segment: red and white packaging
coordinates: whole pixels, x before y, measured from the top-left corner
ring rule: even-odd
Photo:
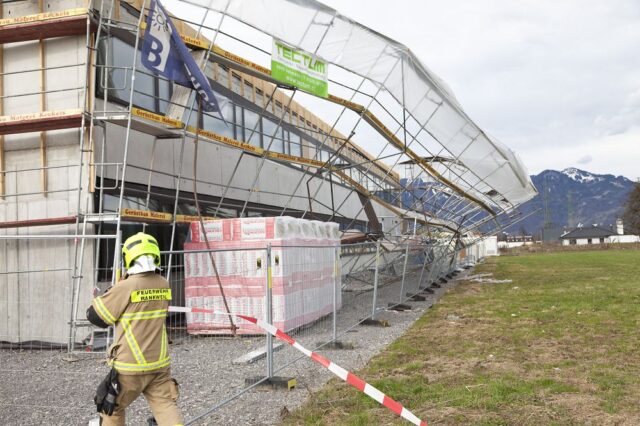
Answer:
[[[335,292],[336,310],[341,307],[341,279],[339,271],[339,231],[338,224],[286,217],[266,217],[262,218],[243,218],[209,221],[204,223],[221,284],[231,312],[265,319],[267,283],[267,246],[271,243],[271,285],[273,325],[287,331],[309,324],[332,312]],[[219,312],[226,311],[215,274],[199,222],[191,222],[189,242],[185,243],[185,298],[187,307],[207,308]],[[228,316],[219,314],[187,313],[187,332],[194,334],[229,334],[231,330],[223,328],[230,325]],[[252,324],[242,324],[237,332],[241,334],[263,334],[262,330]]]

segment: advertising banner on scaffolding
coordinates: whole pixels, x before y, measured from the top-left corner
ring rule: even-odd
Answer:
[[[273,78],[284,83],[321,97],[328,97],[328,63],[308,52],[290,46],[274,37],[271,61],[271,72]]]

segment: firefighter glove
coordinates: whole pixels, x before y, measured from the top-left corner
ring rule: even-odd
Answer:
[[[120,385],[118,380],[117,371],[114,369],[111,370],[102,382],[98,386],[94,400],[98,412],[111,416],[117,406],[116,401],[120,389]]]

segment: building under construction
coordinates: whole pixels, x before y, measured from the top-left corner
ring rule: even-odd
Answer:
[[[445,83],[428,70],[406,47],[367,28],[314,1],[207,1],[202,0],[164,1],[183,40],[209,80],[222,107],[222,115],[199,111],[192,91],[153,74],[141,64],[141,51],[149,0],[26,0],[2,2],[0,25],[0,257],[0,341],[16,344],[47,342],[72,347],[90,330],[83,311],[96,291],[116,280],[121,240],[143,229],[154,235],[167,252],[164,268],[178,295],[184,278],[184,246],[191,221],[225,218],[287,216],[339,223],[344,241],[381,240],[389,251],[408,238],[426,246],[441,238],[454,242],[446,255],[455,256],[482,237],[518,220],[517,206],[537,194],[523,165],[513,152],[487,135],[467,116]],[[274,38],[319,57],[328,63],[329,96],[314,96],[274,79],[268,66]]]

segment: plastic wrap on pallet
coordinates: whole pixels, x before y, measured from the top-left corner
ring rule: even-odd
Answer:
[[[269,243],[272,248],[272,304],[273,322],[276,327],[289,331],[313,322],[332,312],[333,307],[334,289],[341,287],[341,277],[336,272],[336,248],[340,242],[339,224],[286,217],[264,217],[260,218],[237,218],[204,222],[204,228],[212,250],[220,281],[232,312],[264,318],[267,269],[266,248]],[[224,305],[208,252],[198,252],[207,248],[202,227],[199,222],[192,222],[190,228],[189,240],[185,245],[185,298],[187,307],[198,307],[224,311]],[[229,317],[218,314],[189,314],[187,316],[187,331],[192,334],[228,334]],[[261,334],[264,332],[252,324],[240,324],[239,334]],[[336,290],[336,301],[337,309],[341,308],[341,292]]]

